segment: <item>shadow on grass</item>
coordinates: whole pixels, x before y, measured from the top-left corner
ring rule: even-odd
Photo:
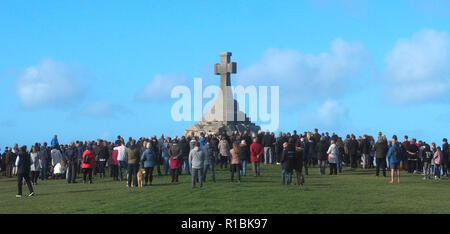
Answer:
[[[112,189],[94,189],[92,190],[82,190],[66,191],[59,192],[47,193],[39,193],[39,196],[48,196],[56,194],[61,194],[74,193],[78,193],[93,192],[104,191],[108,191]]]

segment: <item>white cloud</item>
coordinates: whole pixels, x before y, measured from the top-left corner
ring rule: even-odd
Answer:
[[[82,95],[82,88],[76,78],[76,71],[62,63],[54,61],[50,59],[43,59],[38,65],[29,67],[23,72],[19,76],[16,82],[16,94],[19,98],[22,106],[27,107],[47,106],[52,107],[60,106],[73,101]]]
[[[447,32],[439,32],[429,29],[425,29],[412,35],[412,38],[403,39],[399,39],[392,50],[388,52],[385,58],[387,66],[385,75],[388,81],[389,88],[387,90],[388,97],[392,99],[398,104],[414,103],[440,99],[443,100],[447,97],[450,90],[450,39]]]
[[[143,101],[154,100],[165,100],[169,98],[173,87],[180,85],[188,85],[188,80],[185,76],[181,75],[168,75],[156,74],[153,78],[149,83],[147,83],[145,87],[136,95],[136,99]]]
[[[90,105],[85,109],[83,113],[88,116],[96,118],[114,118],[121,114],[125,114],[130,112],[130,111],[121,105],[116,104],[112,104],[105,100],[100,100]]]
[[[348,109],[344,105],[339,102],[335,100],[328,99],[324,102],[315,110],[302,115],[300,118],[300,123],[302,128],[309,129],[315,128],[330,129],[343,129],[347,121],[348,123]]]
[[[352,79],[358,75],[365,64],[367,56],[364,47],[359,43],[350,43],[338,38],[331,43],[330,52],[321,53],[317,55],[309,54],[305,54],[295,50],[290,50],[268,49],[259,61],[238,73],[239,84],[256,85],[276,85],[280,86],[281,100],[284,104],[297,104],[306,98],[323,99],[334,97],[340,94],[345,90],[352,86]]]

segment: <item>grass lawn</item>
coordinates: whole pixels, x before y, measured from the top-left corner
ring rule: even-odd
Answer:
[[[77,213],[114,214],[131,213],[208,214],[206,213],[235,214],[247,213],[252,214],[264,213],[275,214],[305,214],[376,213],[450,213],[450,183],[446,177],[439,181],[431,180],[422,180],[422,175],[412,175],[401,171],[401,184],[388,184],[388,178],[376,178],[374,169],[352,171],[346,168],[339,176],[319,175],[318,168],[310,168],[310,175],[305,177],[305,186],[301,187],[293,185],[283,187],[280,183],[280,165],[261,165],[261,177],[252,177],[250,165],[248,168],[250,173],[239,183],[229,183],[229,170],[216,170],[216,183],[211,183],[209,174],[203,188],[191,188],[191,176],[181,175],[179,184],[170,184],[170,176],[154,177],[154,186],[141,188],[127,188],[124,182],[115,182],[109,177],[102,179],[95,177],[94,184],[83,184],[79,176],[77,184],[66,184],[65,180],[39,181],[35,187],[36,197],[28,197],[28,188],[23,186],[23,198],[15,198],[17,191],[17,179],[0,177],[0,213],[41,213],[66,213],[70,214]]]

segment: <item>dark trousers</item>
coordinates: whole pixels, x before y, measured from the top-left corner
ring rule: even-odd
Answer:
[[[356,154],[349,153],[350,162],[351,168],[357,168],[357,160],[358,162]]]
[[[105,173],[105,169],[106,161],[98,161],[98,165],[97,163],[98,167],[97,166],[98,170],[97,172],[101,175],[101,177],[103,176],[104,178]]]
[[[178,182],[178,177],[179,169],[171,169],[171,173],[172,181],[170,182]]]
[[[84,168],[82,169],[83,173],[83,181],[86,182],[86,178],[88,174],[89,176],[89,181],[92,182],[92,177],[93,169],[91,168]]]
[[[128,164],[128,185],[130,188],[132,184],[131,184],[133,181],[133,185],[136,187],[138,186],[137,179],[138,165],[136,164]]]
[[[111,165],[111,173],[112,171],[111,175],[113,178],[113,180],[118,180],[118,172],[119,168],[118,170],[118,165]]]
[[[153,173],[154,167],[147,167],[149,168],[145,168],[145,184],[147,184],[149,180],[150,177],[150,185],[152,184],[153,178]]]
[[[231,173],[231,182],[235,181],[234,180],[234,174],[237,173],[238,179],[239,182],[240,180],[240,164],[232,164],[230,165]]]
[[[74,183],[76,179],[77,164],[71,161],[68,161],[67,164],[68,164],[67,167],[68,172],[67,174],[67,178],[66,178],[68,183]]]
[[[413,173],[416,168],[416,165],[417,161],[415,160],[408,160],[408,173]]]
[[[441,166],[443,173],[444,177],[445,175],[449,175],[447,173],[447,167],[448,169],[447,165],[448,167],[447,162],[446,164],[445,162],[441,164]]]
[[[380,168],[381,168],[383,172],[383,176],[386,177],[386,158],[376,158],[376,176],[379,176]]]
[[[330,167],[330,175],[337,175],[337,164],[335,163],[329,163]]]
[[[31,171],[31,182],[33,183],[37,183],[37,180],[39,176],[40,172],[41,171]]]
[[[220,167],[222,170],[224,164],[225,169],[226,167],[227,169],[228,160],[229,162],[229,157],[227,156],[220,156]]]
[[[29,173],[25,173],[21,174],[18,174],[18,195],[22,195],[22,189],[23,179],[25,179],[27,185],[29,190],[30,194],[33,192],[33,188],[30,180]]]

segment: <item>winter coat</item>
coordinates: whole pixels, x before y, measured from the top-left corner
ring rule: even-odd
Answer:
[[[258,162],[260,161],[260,157],[263,153],[263,149],[261,144],[256,141],[257,142],[253,142],[250,147],[250,156],[251,162]]]
[[[82,156],[82,166],[83,170],[85,168],[95,168],[96,166],[95,161],[95,157],[92,153],[91,151],[88,150],[84,151],[84,152]],[[89,163],[84,163],[85,156],[86,157],[90,158],[89,159]]]
[[[376,158],[386,158],[386,157],[388,150],[388,146],[386,142],[377,142],[374,147],[376,154]]]
[[[209,165],[212,163],[214,163],[213,148],[211,144],[206,144],[202,149],[202,150],[204,153],[205,157],[204,162],[204,166]]]
[[[230,152],[230,147],[228,141],[226,140],[221,140],[219,143],[218,147],[220,155],[226,157],[230,156],[229,150]]]
[[[31,160],[31,171],[40,171],[41,168],[38,153],[32,153],[30,154]]]
[[[338,163],[339,159],[339,151],[337,146],[335,145],[337,144],[332,144],[328,149],[327,154],[329,154],[329,163]]]
[[[55,166],[56,166],[56,164],[60,163],[63,158],[62,153],[61,154],[60,150],[56,149],[52,149],[51,151],[52,165]]]
[[[135,145],[128,148],[127,148],[126,152],[128,164],[137,164],[139,163],[140,155],[140,148]]]
[[[316,148],[317,148],[317,159],[319,160],[323,160],[323,161],[328,159],[327,151],[328,149],[327,144],[325,140],[321,141],[319,141]]]
[[[189,155],[189,161],[192,166],[193,169],[199,169],[203,168],[204,164],[205,156],[204,152],[198,147],[194,147],[190,152]]]
[[[157,158],[156,155],[152,149],[145,149],[142,154],[140,158],[141,165],[145,168],[155,167],[153,166],[155,166],[157,162]]]
[[[295,168],[297,170],[299,169],[299,165],[297,155],[294,144],[288,144],[287,148],[284,149],[282,155],[281,161],[282,165],[282,168],[288,172],[292,172]]]
[[[169,155],[171,158],[180,159],[181,159],[182,153],[183,153],[181,148],[179,144],[177,143],[173,143],[169,150]]]
[[[249,161],[250,159],[249,151],[249,147],[245,144],[241,144],[240,147],[239,154],[239,158],[240,160],[244,160]]]
[[[435,165],[440,165],[442,162],[443,155],[442,151],[436,151],[434,155],[433,156],[433,160],[434,158]]]
[[[29,153],[27,152],[21,152],[18,154],[18,158],[16,160],[17,174],[19,175],[24,174],[28,174],[30,173],[31,163],[31,158]]]
[[[111,160],[112,158],[111,164],[115,166],[116,165],[118,165],[118,154],[119,154],[118,150],[114,148],[113,152],[112,150],[112,155]]]
[[[229,164],[240,164],[239,154],[237,152],[236,153],[234,149],[231,149],[230,152],[231,159],[231,163]]]

